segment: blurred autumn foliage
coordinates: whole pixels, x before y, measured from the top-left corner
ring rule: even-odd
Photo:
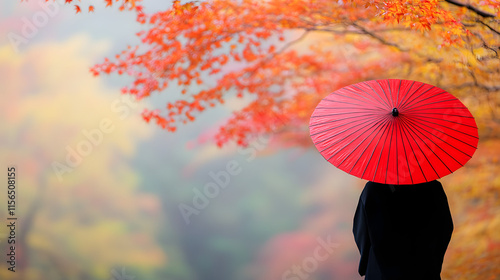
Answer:
[[[448,194],[455,222],[455,230],[443,271],[443,279],[500,279],[500,200],[499,131],[500,95],[500,2],[493,0],[421,0],[366,1],[246,0],[236,1],[222,0],[187,2],[174,1],[168,9],[147,15],[137,0],[117,1],[121,10],[126,8],[137,12],[137,20],[145,29],[137,34],[143,43],[130,47],[90,69],[94,75],[117,73],[133,77],[133,82],[121,90],[140,99],[175,88],[179,94],[171,101],[146,110],[142,114],[144,119],[170,131],[175,131],[181,124],[194,121],[207,110],[234,99],[243,99],[246,105],[237,111],[221,126],[216,128],[215,141],[220,146],[232,141],[244,147],[260,134],[272,134],[281,147],[298,146],[307,147],[311,145],[307,128],[311,111],[325,95],[343,86],[368,79],[397,78],[416,80],[443,88],[461,99],[477,119],[481,141],[478,152],[467,166],[442,180]],[[282,244],[297,244],[297,248],[287,248],[294,254],[301,254],[311,241],[302,242],[307,234],[299,233],[277,238],[270,246],[287,247]],[[321,226],[308,226],[316,235],[328,228],[326,219]],[[262,269],[277,267],[287,267],[269,260]],[[274,258],[264,250],[264,258]],[[263,272],[264,278],[276,274]]]
[[[0,118],[7,121],[0,123],[2,163],[15,163],[18,174],[16,213],[18,218],[15,245],[5,242],[9,236],[8,227],[0,227],[0,251],[6,252],[9,246],[16,245],[16,273],[9,271],[4,260],[0,266],[0,279],[25,280],[66,279],[109,279],[111,267],[120,266],[142,266],[150,270],[165,263],[166,257],[155,239],[154,232],[158,230],[157,221],[161,216],[158,198],[138,191],[139,176],[121,156],[125,158],[134,154],[136,142],[152,134],[139,121],[131,119],[125,123],[120,121],[120,116],[110,111],[110,104],[117,99],[111,97],[99,81],[88,76],[85,66],[89,63],[81,53],[86,52],[97,52],[102,45],[90,45],[86,37],[77,37],[65,43],[45,44],[31,49],[25,53],[12,55],[10,45],[0,47],[0,83],[4,85],[7,102],[1,103]],[[61,178],[52,168],[56,161],[65,164],[71,149],[86,140],[81,133],[82,128],[95,131],[96,126],[105,116],[113,122],[114,132],[103,136],[106,140],[94,147],[90,147],[90,153]],[[87,77],[86,81],[80,84],[72,77]],[[0,211],[0,219],[7,220],[7,211]],[[67,84],[75,88],[69,95],[66,90]],[[93,113],[89,114],[86,104],[92,104]],[[77,161],[78,154],[71,154],[72,161]],[[1,203],[3,209],[8,204]]]

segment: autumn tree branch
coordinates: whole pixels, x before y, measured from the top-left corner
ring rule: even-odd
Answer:
[[[482,43],[482,47],[491,51],[495,53],[495,55],[490,58],[500,58],[498,53],[495,49],[494,47],[489,46],[484,38],[480,34],[476,32],[472,32],[472,34],[476,36]],[[475,55],[474,52],[473,54]],[[481,60],[483,60],[482,58]]]
[[[320,28],[307,28],[308,31],[326,32],[338,34],[350,34],[367,35],[378,41],[384,45],[396,47],[400,52],[412,52],[418,55],[417,56],[425,58],[425,62],[430,63],[440,63],[444,60],[441,58],[437,58],[422,54],[417,51],[407,48],[405,48],[397,44],[388,41],[382,37],[375,33],[379,32],[400,31],[410,31],[406,28],[401,29],[399,28],[392,28],[373,30],[369,30],[364,27],[360,25],[355,23],[351,23],[350,25],[358,29],[356,30],[339,30]]]
[[[350,34],[354,34],[365,35],[367,34],[359,30],[349,30],[345,29],[341,30],[338,30],[327,28],[308,27],[310,28],[304,28],[309,31],[324,32],[337,34],[341,35]],[[376,32],[374,33],[384,32],[405,31],[409,31],[412,29],[406,28],[400,28],[396,27],[394,28],[386,28],[382,29],[372,30],[369,32]]]
[[[279,50],[274,54],[271,58],[281,53],[285,50],[290,47],[294,44],[299,42],[300,41],[304,39],[309,32],[309,30],[305,30],[303,34],[296,39],[293,40],[288,42]]]
[[[492,27],[486,23],[480,20],[477,20],[477,22],[478,22],[485,26],[493,32],[497,34],[498,35],[500,35],[500,32]]]
[[[470,88],[473,87],[482,89],[486,91],[491,92],[500,91],[500,86],[488,86],[480,84],[476,82],[469,82],[458,85],[448,86],[442,88],[446,88],[448,90],[453,89],[457,90],[456,89]]]
[[[356,27],[359,30],[364,34],[365,34],[377,40],[383,44],[386,45],[391,46],[396,48],[400,51],[404,52],[408,52],[410,50],[406,49],[405,49],[398,45],[394,43],[389,42],[383,38],[374,33],[359,25],[355,23],[352,23],[352,26]]]
[[[277,51],[267,56],[257,63],[252,71],[248,72],[248,75],[251,76],[255,74],[259,67],[261,67],[271,60],[271,59],[284,52],[284,51],[300,41],[304,39],[309,32],[309,30],[305,30],[303,34],[297,38],[288,42],[284,45]]]
[[[453,0],[445,0],[445,2],[446,2],[459,7],[464,7],[473,12],[483,17],[488,18],[493,18],[497,16],[495,15],[481,10],[469,4],[460,3],[460,2]]]

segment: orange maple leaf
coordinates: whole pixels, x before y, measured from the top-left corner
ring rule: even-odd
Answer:
[[[94,6],[90,5],[92,6],[89,6],[88,11],[90,12],[94,12]]]
[[[81,12],[81,8],[77,5],[75,5],[75,7],[76,13],[80,13]]]

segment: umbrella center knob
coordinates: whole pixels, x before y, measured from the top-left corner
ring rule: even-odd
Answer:
[[[392,115],[395,117],[397,117],[399,114],[398,110],[396,109],[398,108],[393,108],[392,111]]]

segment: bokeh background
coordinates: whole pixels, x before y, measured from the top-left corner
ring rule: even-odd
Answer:
[[[140,115],[143,108],[167,100],[162,95],[139,102],[120,94],[120,87],[132,81],[122,76],[93,77],[88,68],[121,51],[127,44],[137,44],[138,39],[129,35],[140,30],[133,14],[105,8],[96,3],[97,13],[75,15],[71,6],[60,5],[46,23],[34,29],[31,38],[15,47],[7,35],[11,32],[20,33],[24,22],[43,10],[42,1],[3,1],[0,10],[0,135],[2,194],[0,201],[0,279],[46,280],[121,279],[151,280],[184,279],[232,280],[237,279],[359,279],[357,268],[359,257],[351,232],[353,215],[364,181],[345,174],[329,164],[313,148],[294,148],[278,149],[272,145],[272,135],[259,138],[244,149],[231,144],[219,149],[212,141],[203,141],[203,134],[242,105],[233,99],[172,134],[144,121]],[[480,143],[475,156],[465,167],[441,180],[447,193],[455,224],[455,230],[445,259],[443,279],[500,279],[500,211],[499,202],[500,170],[499,166],[500,142],[492,136]],[[16,273],[9,272],[6,261],[7,243],[6,166],[16,165],[18,180],[17,190]],[[212,198],[198,200],[203,209],[195,209],[187,219],[182,214],[208,183],[217,183],[212,175],[228,169],[228,165],[237,166],[238,174],[230,176],[226,187]],[[166,9],[172,1],[143,1],[149,9]],[[326,242],[334,245],[321,248],[328,258],[311,260],[316,249]],[[79,148],[89,151],[83,156],[75,156],[72,151]],[[297,266],[303,270],[302,276],[290,274]],[[91,135],[96,143],[91,143],[86,135]]]

